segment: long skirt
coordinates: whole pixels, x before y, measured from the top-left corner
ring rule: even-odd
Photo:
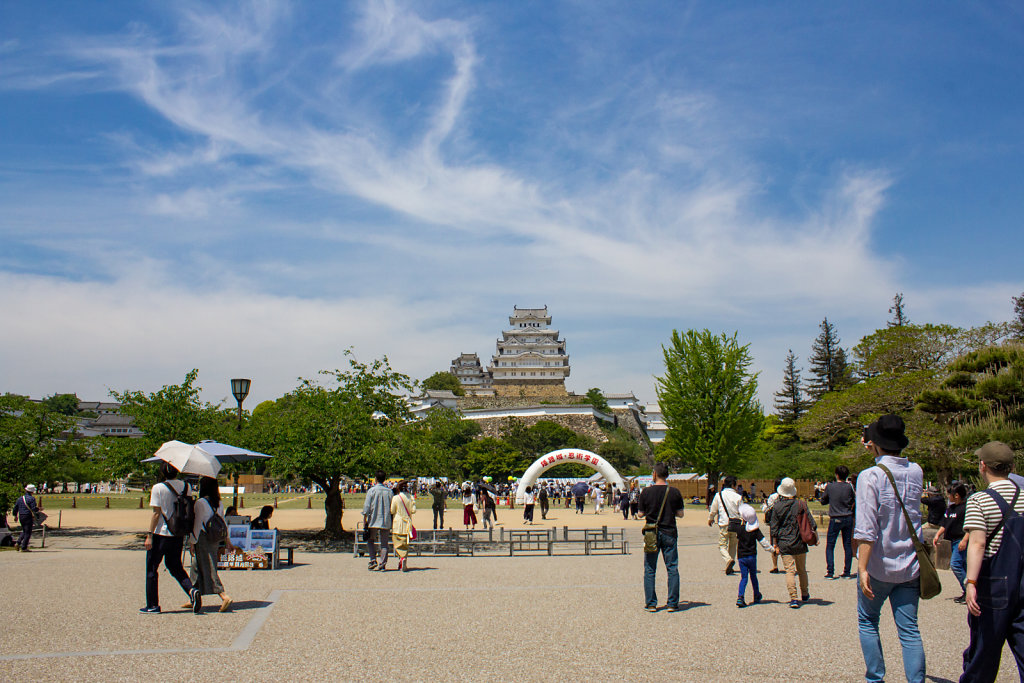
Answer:
[[[217,563],[219,552],[219,543],[210,542],[204,531],[199,536],[193,550],[192,561],[190,569],[190,580],[202,595],[220,594],[224,592],[217,570]]]
[[[392,538],[395,552],[399,558],[403,558],[407,557],[409,546],[409,534],[398,534],[392,533]]]
[[[477,524],[477,519],[475,513],[473,504],[468,504],[464,506],[464,525],[468,526]]]

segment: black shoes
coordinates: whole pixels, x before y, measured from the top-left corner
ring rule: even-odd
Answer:
[[[202,607],[202,600],[200,592],[197,588],[193,588],[190,593],[190,598],[192,605],[192,610],[194,614],[200,614]]]
[[[810,595],[808,594],[802,596],[802,601],[806,603],[807,602],[810,600]]]
[[[747,606],[747,604],[744,599],[743,597],[739,597],[736,602],[736,606],[739,608],[743,608]]]
[[[735,574],[734,566],[736,561],[730,560],[727,565],[725,569],[725,575],[731,575]]]
[[[957,597],[953,599],[953,602],[957,604],[966,604],[966,598],[965,593],[962,593],[961,596]]]
[[[145,614],[157,614],[161,613],[161,608],[158,606],[146,607],[142,608],[138,612]]]
[[[778,574],[783,573],[778,568],[774,568],[768,572],[771,574]]]

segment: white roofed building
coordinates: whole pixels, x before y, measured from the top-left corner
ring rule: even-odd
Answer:
[[[461,353],[458,357],[452,360],[449,372],[457,377],[467,396],[484,396],[493,395],[491,374],[482,367],[479,357],[476,353]]]

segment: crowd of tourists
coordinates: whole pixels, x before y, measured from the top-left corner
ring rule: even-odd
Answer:
[[[826,579],[856,578],[859,584],[857,610],[859,639],[869,682],[886,680],[879,626],[881,610],[888,601],[901,647],[905,678],[914,683],[925,682],[926,662],[918,621],[918,601],[938,594],[938,576],[924,544],[926,525],[933,525],[931,545],[949,539],[952,549],[951,567],[963,591],[957,601],[968,606],[961,683],[995,681],[1003,645],[1008,642],[1024,681],[1024,496],[1020,496],[1024,479],[1012,473],[1014,451],[1001,442],[989,442],[976,451],[979,475],[988,487],[969,496],[965,485],[953,483],[948,505],[937,490],[925,491],[922,468],[901,455],[909,443],[901,417],[887,414],[866,427],[862,441],[875,460],[875,465],[859,473],[854,487],[846,467],[836,467],[835,480],[818,490],[818,499],[829,506],[830,521],[826,539]],[[778,573],[777,558],[782,558],[790,607],[796,609],[812,600],[805,561],[810,547],[817,544],[817,531],[806,503],[798,498],[794,480],[784,477],[763,504],[769,537],[765,540],[756,512],[735,489],[736,479],[728,476],[708,507],[708,525],[718,525],[720,550],[726,575],[740,568],[737,607],[746,607],[746,587],[752,585],[752,605],[764,600],[757,577],[757,546],[772,556],[774,573]],[[684,516],[684,502],[678,490],[667,485],[668,468],[660,463],[654,468],[654,484],[641,492],[638,506],[645,519],[644,592],[647,611],[660,611],[655,585],[658,556],[662,558],[668,578],[667,612],[680,611],[676,518]],[[844,551],[842,572],[837,575],[833,549],[841,537]],[[921,502],[943,514],[922,521]],[[851,572],[855,551],[857,574]]]

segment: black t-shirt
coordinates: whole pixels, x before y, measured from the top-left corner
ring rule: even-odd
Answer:
[[[940,493],[926,498],[923,501],[927,508],[927,523],[935,525],[940,525],[943,523],[946,510],[946,502]]]
[[[661,517],[658,521],[658,531],[672,535],[677,535],[676,520],[676,513],[684,508],[684,501],[678,489],[664,485],[652,485],[643,489],[639,496],[638,507],[639,512],[644,515],[648,523],[653,523],[658,512],[662,505],[662,501],[667,489],[667,495]]]
[[[759,527],[753,531],[747,531],[745,523],[737,534],[737,557],[747,557],[755,555],[758,541],[764,538],[763,534]]]
[[[964,537],[964,531],[963,527],[966,502],[951,505],[947,508],[944,521],[942,525],[945,530],[945,539],[953,542],[958,542]]]

